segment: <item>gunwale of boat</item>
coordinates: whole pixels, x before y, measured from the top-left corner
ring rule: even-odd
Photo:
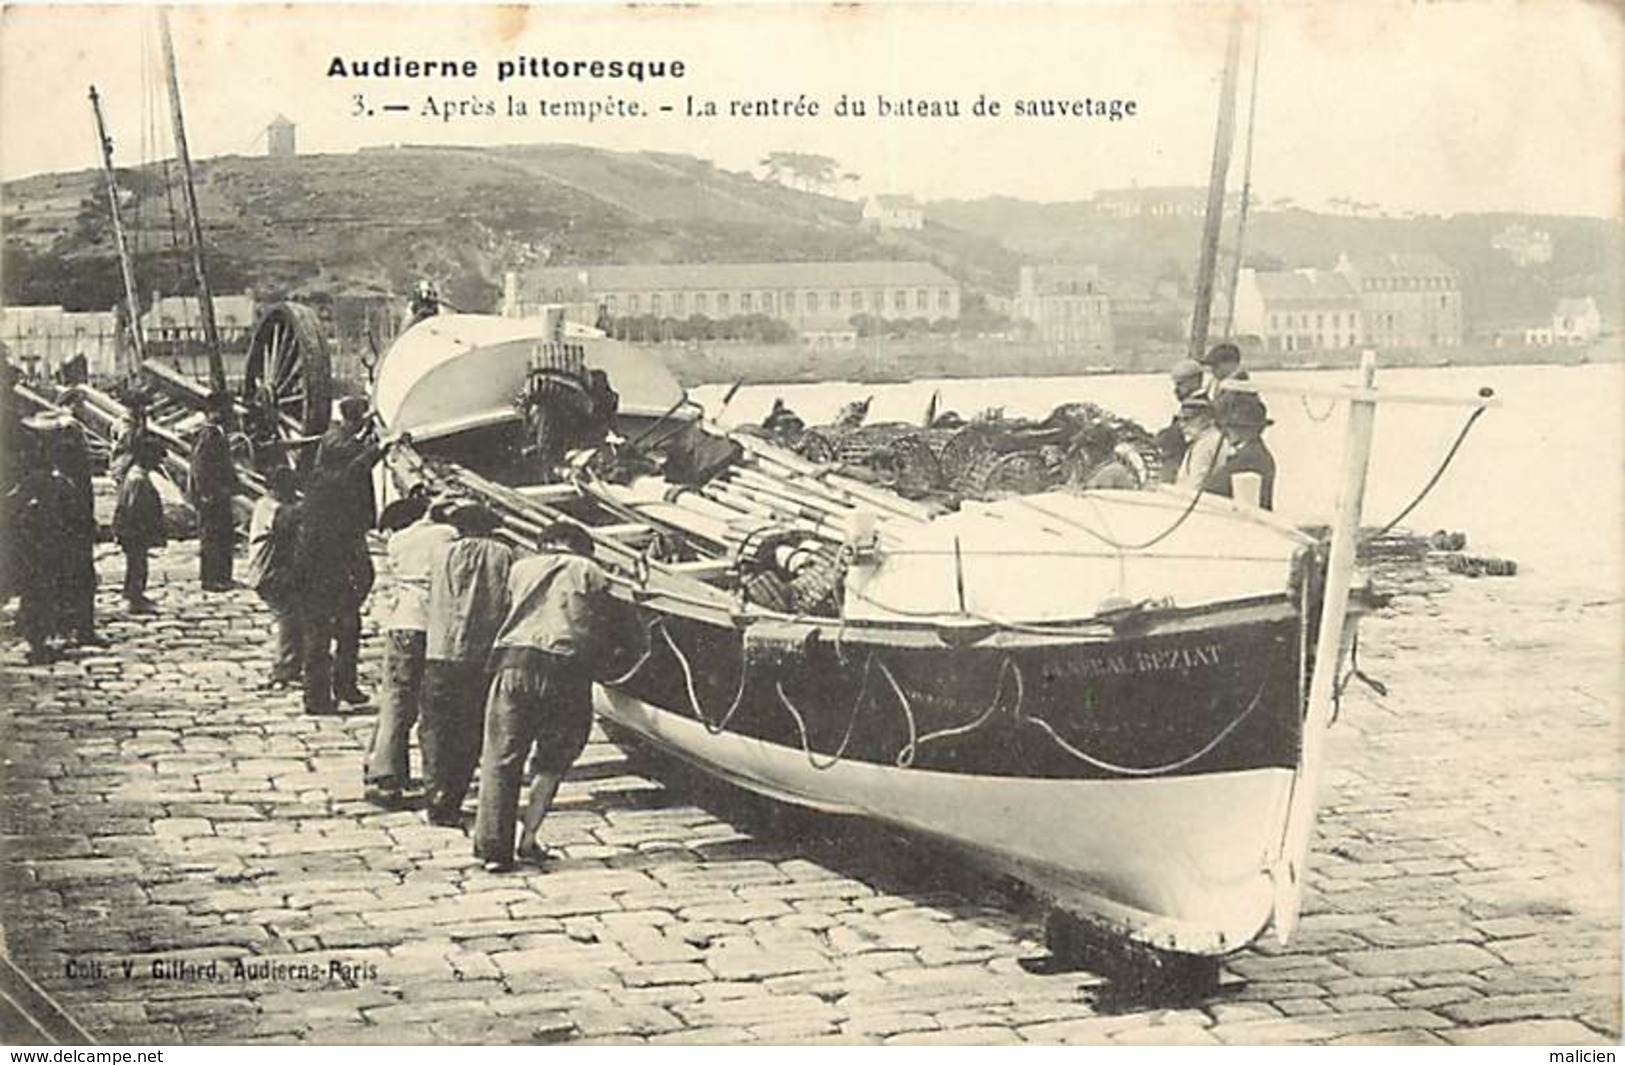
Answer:
[[[611,560],[610,579],[620,595],[636,604],[694,620],[741,630],[758,621],[795,624],[835,634],[847,641],[873,640],[900,646],[948,647],[968,644],[1014,648],[1057,644],[1106,643],[1122,636],[1122,622],[1092,614],[1047,619],[1033,624],[945,612],[927,617],[844,617],[788,613],[746,601],[721,583],[737,575],[726,544],[707,543],[684,528],[637,511],[615,497],[609,484],[595,480],[503,485],[463,468],[458,472],[463,481],[521,527],[505,531],[517,544],[526,545],[524,527],[562,519],[579,524],[591,534],[601,556]],[[844,503],[850,511],[877,500],[882,503],[881,526],[922,529],[947,512],[893,495],[880,487],[845,477],[837,466],[818,466],[763,439],[706,426],[743,446],[744,456],[721,475],[727,477],[740,470],[776,481],[786,496],[810,492],[823,504]],[[1209,494],[1196,498],[1169,485],[1147,490],[1080,491],[1069,494],[1083,500],[1108,495],[1114,506],[1153,508],[1174,518],[1183,513],[1232,519],[1265,528],[1296,548],[1312,548],[1315,538],[1273,513]],[[1276,617],[1299,610],[1283,581],[1280,591],[1163,608],[1132,618],[1136,632],[1180,633],[1262,616]],[[681,535],[698,557],[684,560],[652,559],[613,531],[628,529],[629,508],[649,531]],[[423,475],[431,465],[409,448],[407,481]],[[1234,562],[1235,555],[1215,552],[1154,557]],[[961,512],[977,514],[994,503],[967,499]],[[864,497],[836,498],[856,487]],[[1124,558],[1138,554],[1129,548],[1111,552]]]

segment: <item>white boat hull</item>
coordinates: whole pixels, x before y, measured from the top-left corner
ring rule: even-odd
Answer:
[[[1042,890],[1062,908],[1152,947],[1189,954],[1223,954],[1246,946],[1264,930],[1272,910],[1274,891],[1267,860],[1279,848],[1293,772],[1282,768],[1261,768],[1187,776],[1099,780],[980,776],[841,761],[829,768],[817,769],[803,751],[732,732],[714,734],[689,716],[656,707],[623,691],[597,688],[596,708],[606,720],[716,775],[767,796],[834,813],[859,815],[945,839]]]

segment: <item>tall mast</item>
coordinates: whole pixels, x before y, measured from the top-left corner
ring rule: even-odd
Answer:
[[[101,157],[107,186],[116,250],[120,264],[126,299],[130,337],[137,365],[145,360],[141,325],[139,300],[134,280],[133,267],[127,248],[122,222],[118,188],[113,163],[113,142],[107,133],[96,87],[92,85],[88,91],[95,118]]]
[[[159,18],[173,124],[176,153],[181,166],[192,246],[192,256],[201,319],[209,361],[210,385],[212,391],[224,392],[227,386],[219,337],[205,264],[202,228],[185,131],[181,97],[174,51],[166,9],[160,9]]]
[[[1213,153],[1202,245],[1198,269],[1197,289],[1192,319],[1189,352],[1191,359],[1199,359],[1205,351],[1208,337],[1227,175],[1234,134],[1235,103],[1240,44],[1241,14],[1238,8],[1229,29]]]
[[[1244,252],[1246,228],[1249,214],[1259,66],[1259,54],[1261,47],[1261,26],[1255,29],[1248,118],[1246,134],[1242,190],[1234,242],[1234,251],[1229,274],[1223,336],[1231,337],[1235,314],[1235,302]]]

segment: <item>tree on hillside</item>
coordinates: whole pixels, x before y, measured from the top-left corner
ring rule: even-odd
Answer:
[[[841,179],[839,162],[831,157],[817,154],[783,151],[773,151],[758,163],[764,168],[766,180],[810,192],[821,192],[828,189]]]

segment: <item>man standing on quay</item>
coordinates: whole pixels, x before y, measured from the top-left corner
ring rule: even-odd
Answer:
[[[409,495],[383,508],[378,525],[390,535],[387,555],[395,592],[393,608],[384,616],[385,649],[380,707],[364,770],[366,801],[387,809],[400,809],[406,802],[405,790],[410,778],[410,734],[420,715],[424,675],[431,563],[441,548],[455,538],[456,530],[445,521],[449,509],[442,503],[431,504],[426,490]]]
[[[189,474],[191,501],[197,512],[201,587],[206,591],[228,591],[233,588],[232,569],[235,530],[232,503],[235,486],[235,473],[225,426],[232,407],[230,396],[222,392],[211,394],[208,402],[207,421],[196,438],[190,455]]]

